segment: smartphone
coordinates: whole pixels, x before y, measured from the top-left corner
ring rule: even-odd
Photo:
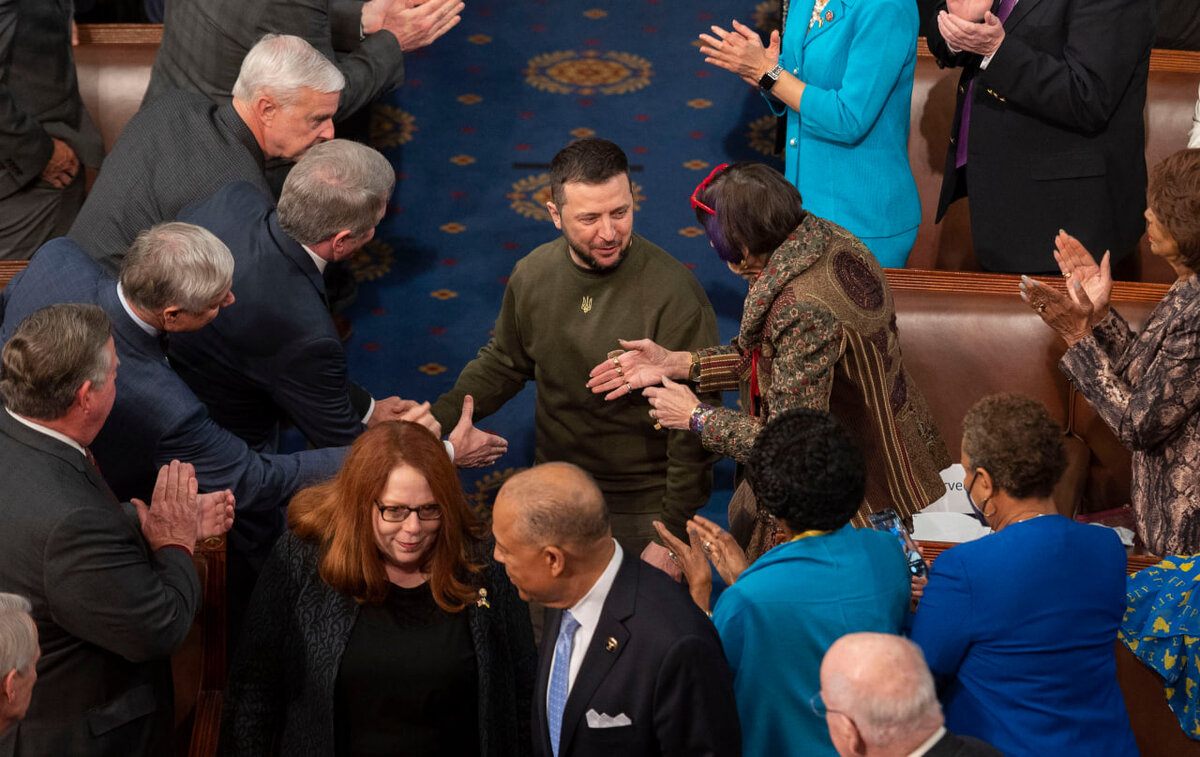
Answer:
[[[891,509],[886,509],[878,512],[871,513],[869,517],[872,527],[877,530],[890,532],[898,539],[904,551],[910,572],[915,577],[926,577],[928,573],[928,568],[918,551],[914,541],[895,511]]]

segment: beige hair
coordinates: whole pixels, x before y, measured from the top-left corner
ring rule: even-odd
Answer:
[[[261,95],[269,95],[282,107],[290,107],[305,88],[325,94],[343,91],[346,85],[344,76],[328,58],[302,38],[290,35],[266,34],[254,45],[244,58],[237,79],[232,88],[232,94],[235,99],[248,103]]]
[[[377,151],[365,145],[343,139],[334,139],[312,146],[290,172],[283,186],[277,210],[281,228],[297,242],[310,246],[326,240],[344,230],[350,230],[355,237],[363,236],[377,225],[380,213],[390,196],[395,183],[395,172],[390,163]]]
[[[91,381],[93,389],[103,388],[112,358],[106,347],[111,334],[110,322],[103,310],[94,305],[72,303],[54,305],[35,311],[21,322],[0,353],[0,397],[8,409],[17,414],[37,420],[54,420],[65,415],[73,403],[76,393],[85,381]]]
[[[202,227],[179,222],[169,222],[157,225],[140,233],[134,241],[122,263],[120,280],[126,298],[136,306],[154,311],[173,306],[192,313],[203,312],[230,287],[235,262],[227,246],[210,232]]]

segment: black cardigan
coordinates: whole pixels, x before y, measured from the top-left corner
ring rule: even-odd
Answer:
[[[328,586],[318,574],[318,546],[288,532],[281,538],[257,583],[225,694],[220,754],[253,757],[280,755],[334,755],[334,690],[341,659],[357,617],[359,605],[353,598]],[[479,674],[479,716],[480,754],[489,757],[522,757],[532,752],[530,711],[537,660],[528,610],[500,566],[489,560],[483,576],[488,606],[473,604],[467,607]]]

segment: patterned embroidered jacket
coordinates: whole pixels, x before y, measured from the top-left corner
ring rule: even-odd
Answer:
[[[1125,446],[1133,450],[1131,498],[1138,532],[1149,549],[1157,555],[1200,553],[1200,296],[1200,277],[1196,276],[1174,283],[1152,313],[1143,331],[1136,335],[1115,309],[1085,338],[1069,349],[1059,363],[1062,369]]]
[[[852,522],[859,527],[867,526],[866,513],[893,507],[903,519],[944,495],[944,485],[938,472],[949,464],[948,453],[923,397],[902,364],[892,297],[878,262],[858,239],[837,225],[810,213],[769,259],[763,272],[751,283],[743,312],[740,333],[730,346],[700,350],[700,391],[740,389],[743,409],[754,409],[753,415],[727,408],[717,409],[704,426],[701,439],[705,447],[744,462],[763,423],[774,414],[798,407],[825,409],[837,416],[857,438],[868,468],[867,499]],[[751,398],[751,372],[756,374],[760,396]],[[760,351],[756,371],[752,353]]]

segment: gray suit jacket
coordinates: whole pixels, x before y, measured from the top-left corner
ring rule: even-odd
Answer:
[[[209,197],[220,187],[231,181],[248,181],[270,198],[272,194],[264,175],[264,156],[253,134],[231,105],[217,105],[195,93],[173,92],[144,107],[127,123],[68,235],[115,275],[127,250],[139,232],[161,222],[174,220],[179,211],[190,202]]]
[[[79,95],[70,37],[70,24],[73,8],[72,0],[0,0],[0,199],[8,197],[37,179],[50,159],[53,148],[51,137],[60,138],[73,148],[82,163],[98,167],[103,157],[103,142]]]
[[[169,755],[174,706],[169,656],[186,637],[201,600],[201,588],[191,559],[184,550],[168,547],[152,552],[141,533],[132,510],[122,508],[96,470],[76,449],[22,425],[0,408],[0,546],[0,591],[20,593],[30,599],[43,653],[28,713],[12,737],[16,755]]]
[[[400,85],[403,80],[403,55],[393,34],[383,31],[361,37],[361,0],[173,0],[167,4],[162,43],[157,54],[144,105],[172,88],[201,93],[218,103],[228,103],[231,98],[231,91],[246,53],[266,32],[301,36],[336,64],[347,80],[335,119],[341,120],[377,99],[379,95]]]

